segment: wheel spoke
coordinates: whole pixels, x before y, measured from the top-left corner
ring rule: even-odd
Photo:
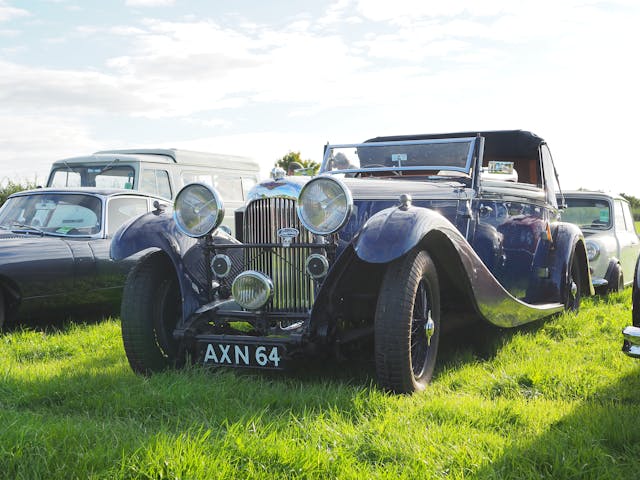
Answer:
[[[414,375],[416,378],[421,376],[426,364],[429,348],[429,340],[426,330],[430,316],[430,307],[428,293],[428,287],[424,279],[421,279],[415,296],[411,327],[411,356]]]

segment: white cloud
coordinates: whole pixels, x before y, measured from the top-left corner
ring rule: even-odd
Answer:
[[[157,7],[170,6],[175,4],[175,0],[126,0],[125,5],[132,7]]]
[[[31,15],[29,11],[19,8],[12,7],[7,5],[3,2],[0,1],[0,22],[4,22],[14,20],[21,17],[27,17]]]
[[[99,145],[94,138],[95,132],[90,131],[85,122],[74,119],[66,119],[59,116],[37,115],[30,116],[24,115],[16,115],[9,117],[0,114],[0,131],[4,132],[0,139],[0,148],[2,155],[0,162],[2,174],[1,182],[4,178],[24,180],[32,180],[37,179],[39,184],[44,183],[52,162],[59,159],[91,153],[99,149]]]
[[[139,83],[131,83],[127,78],[121,79],[101,73],[88,71],[58,70],[28,67],[0,61],[0,99],[4,111],[20,112],[26,109],[28,111],[55,110],[69,112],[118,112],[143,111],[147,106],[151,108],[154,104],[145,102],[144,98],[131,92],[143,88]]]

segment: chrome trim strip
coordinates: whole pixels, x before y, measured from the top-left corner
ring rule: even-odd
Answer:
[[[624,344],[622,350],[626,355],[635,358],[640,358],[640,328],[633,326],[627,326],[622,332],[624,339]]]

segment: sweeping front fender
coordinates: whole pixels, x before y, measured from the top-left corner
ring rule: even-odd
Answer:
[[[144,250],[153,249],[162,250],[174,258],[179,258],[186,251],[196,243],[196,239],[191,238],[181,233],[177,228],[171,214],[164,212],[152,212],[139,217],[124,225],[116,231],[111,242],[110,255],[113,260],[121,260]]]
[[[429,231],[435,230],[444,231],[457,231],[454,225],[436,211],[426,208],[411,206],[407,208],[398,206],[380,211],[371,217],[362,228],[354,243],[355,252],[360,259],[370,263],[387,263],[401,257],[417,245]]]

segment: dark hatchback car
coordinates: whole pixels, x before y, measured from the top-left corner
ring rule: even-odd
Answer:
[[[55,189],[47,188],[20,192],[10,196],[0,210],[0,327],[24,320],[35,318],[50,319],[75,313],[92,312],[118,313],[122,289],[126,276],[136,257],[123,262],[113,262],[109,256],[110,243],[114,232],[127,221],[134,217],[152,210],[154,201],[167,202],[157,197],[125,190],[103,189]]]
[[[558,222],[557,177],[549,149],[543,139],[523,130],[373,138],[361,144],[327,145],[319,177],[286,177],[275,169],[272,180],[260,183],[250,192],[247,204],[236,212],[236,239],[219,230],[224,208],[220,193],[205,184],[186,185],[176,197],[175,210],[147,214],[116,233],[111,249],[113,259],[125,259],[144,250],[149,252],[133,269],[124,289],[121,317],[125,350],[132,369],[143,374],[180,364],[186,359],[213,366],[283,369],[301,355],[341,354],[372,339],[379,386],[398,393],[422,390],[432,377],[440,336],[478,319],[502,327],[515,327],[568,309],[577,310],[582,295],[593,294],[583,235],[577,226]]]

